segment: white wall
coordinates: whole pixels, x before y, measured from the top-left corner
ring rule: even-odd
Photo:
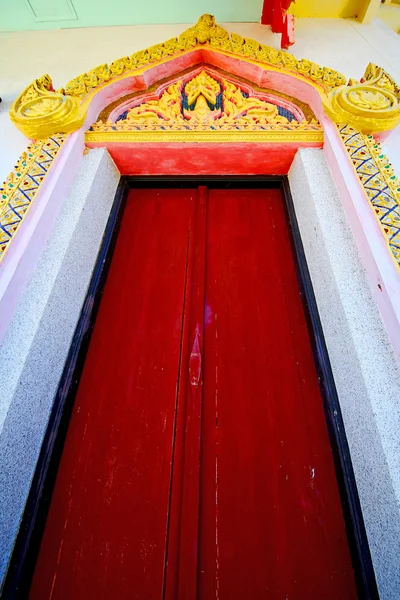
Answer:
[[[9,121],[8,112],[11,103],[25,87],[38,77],[46,73],[52,77],[55,89],[65,85],[70,79],[104,62],[108,62],[176,36],[191,25],[163,25],[106,27],[8,33],[0,33],[0,95],[3,99],[0,109],[0,182],[12,169],[15,161],[26,145],[26,140]],[[305,58],[341,71],[348,77],[360,78],[368,63],[375,62],[389,71],[396,80],[400,83],[400,37],[380,21],[376,21],[370,25],[363,25],[353,20],[333,19],[296,19],[296,43],[290,51],[298,58]],[[228,29],[279,49],[280,35],[272,34],[269,27],[255,23],[237,23],[224,25]]]

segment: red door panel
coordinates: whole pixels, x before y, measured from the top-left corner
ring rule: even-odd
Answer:
[[[357,598],[320,391],[298,286],[281,195],[278,190],[208,190],[203,187],[191,190],[173,189],[134,190],[130,193],[83,372],[59,470],[30,595],[32,600],[97,598],[102,599],[206,600],[265,599],[325,600]]]
[[[165,586],[163,600],[195,600],[197,596],[198,553],[200,482],[200,448],[202,401],[202,367],[205,283],[205,258],[207,195],[206,187],[200,186],[196,200],[193,224],[190,230],[190,241],[188,255],[187,279],[184,309],[182,344],[182,357],[178,383],[176,433],[175,438],[168,539],[167,541]]]
[[[179,365],[185,279],[191,215],[195,190],[138,190],[130,193],[79,389],[60,466],[31,592],[31,598],[73,599],[160,598],[163,582],[177,381]]]
[[[208,201],[208,227],[206,261],[206,326],[204,344],[204,399],[203,406],[200,533],[200,598],[242,599],[246,598],[333,599],[356,598],[356,593],[320,392],[293,261],[281,194],[278,190],[210,190]]]

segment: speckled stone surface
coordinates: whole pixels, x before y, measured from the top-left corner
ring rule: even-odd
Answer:
[[[375,302],[337,191],[322,150],[304,149],[298,152],[289,174],[289,179],[299,225],[333,371],[342,411],[380,595],[385,600],[399,600],[400,594],[400,372]]]
[[[0,437],[0,582],[3,580],[11,553],[54,398],[89,284],[119,179],[119,174],[105,149],[91,150],[82,160],[81,166],[68,193],[47,245],[16,311],[0,349],[0,378],[2,390],[0,401],[0,422],[3,426]]]

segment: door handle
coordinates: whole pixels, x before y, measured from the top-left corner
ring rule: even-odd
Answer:
[[[190,383],[192,387],[197,388],[200,382],[202,361],[200,346],[200,337],[199,326],[197,326],[196,329],[193,345],[189,361],[189,373]]]

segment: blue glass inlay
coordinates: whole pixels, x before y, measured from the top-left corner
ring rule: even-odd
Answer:
[[[294,121],[292,120],[297,121],[297,120],[293,113],[287,109],[280,106],[278,106],[278,114],[288,119],[289,122]]]
[[[123,120],[125,120],[126,119],[128,114],[128,110],[124,111],[116,120],[116,122]]]
[[[223,111],[223,95],[220,87],[220,91],[217,96],[215,105],[208,101],[207,100],[207,104],[211,110],[219,110]],[[277,106],[279,115],[287,118],[289,122],[293,121],[297,121],[297,119],[293,113],[287,109],[281,106]],[[185,110],[194,110],[196,102],[193,102],[190,106],[188,103],[188,99],[184,89],[182,91],[182,115]],[[129,111],[129,108],[117,117],[116,122],[121,121],[126,119]],[[244,98],[248,98],[250,95],[242,90],[241,92]]]

